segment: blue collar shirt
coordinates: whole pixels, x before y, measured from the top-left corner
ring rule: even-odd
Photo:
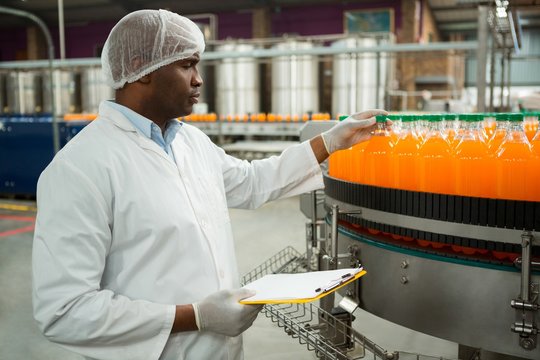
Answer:
[[[173,119],[169,120],[164,133],[162,133],[161,128],[156,124],[150,120],[134,111],[113,101],[109,101],[110,105],[115,109],[123,114],[135,127],[141,134],[155,142],[157,144],[174,160],[174,155],[171,148],[171,144],[182,125],[180,121]]]

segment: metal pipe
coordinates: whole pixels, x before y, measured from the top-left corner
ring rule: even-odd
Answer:
[[[489,111],[492,112],[494,111],[494,95],[495,75],[495,66],[496,62],[495,53],[495,45],[496,44],[492,43],[490,61],[490,92],[489,107]]]
[[[53,74],[54,45],[53,44],[51,34],[43,21],[33,14],[25,11],[14,9],[8,7],[0,6],[0,13],[4,13],[16,16],[28,18],[37,24],[44,34],[48,47],[48,72],[49,74],[48,78],[51,94],[51,100],[52,124],[53,134],[53,147],[55,155],[60,149],[59,132],[58,123],[56,117]]]
[[[521,281],[521,294],[520,299],[527,303],[530,299],[530,284],[531,262],[531,252],[533,237],[531,232],[526,231],[521,235],[522,241],[522,246]]]
[[[511,100],[510,102],[511,96],[510,90],[511,88],[511,50],[507,50],[507,74],[506,78],[507,94],[506,109],[507,111],[511,111]]]
[[[499,111],[504,111],[504,105],[503,107],[504,97],[505,69],[505,51],[503,48],[503,51],[501,55],[501,69],[500,98],[500,106]],[[504,39],[504,33],[502,36],[503,36]]]
[[[375,95],[376,97],[375,102],[375,106],[376,108],[380,108],[379,97],[380,86],[381,78],[381,73],[380,75],[381,69],[381,55],[380,53],[376,53],[376,85],[375,90],[376,88]],[[377,41],[378,46],[380,41]]]
[[[228,51],[206,52],[202,54],[201,58],[205,60],[215,60],[225,58],[238,58],[242,57],[259,58],[282,56],[301,55],[325,55],[348,54],[358,53],[403,52],[424,52],[454,50],[466,50],[473,51],[478,49],[479,43],[476,41],[463,41],[465,42],[454,43],[444,42],[425,44],[408,43],[394,44],[384,44],[372,47],[362,47],[348,48],[344,46],[322,47],[318,47],[302,49],[278,49],[274,48],[266,49],[261,48],[246,52]]]
[[[58,0],[58,14],[59,20],[58,18],[59,26],[59,35],[60,55],[60,59],[65,59],[65,38],[64,17],[64,11],[63,0]]]
[[[363,53],[394,52],[416,52],[433,51],[456,50],[467,50],[472,51],[477,49],[478,45],[477,41],[468,41],[456,43],[433,43],[420,45],[416,44],[405,44],[381,45],[374,47],[359,47],[355,48],[337,47],[318,47],[306,49],[295,49],[279,50],[274,48],[268,49],[259,49],[245,52],[229,51],[204,52],[201,57],[205,60],[218,60],[228,58],[235,58],[246,57],[259,58],[295,55],[324,55],[347,54]],[[53,68],[84,66],[101,66],[100,58],[81,58],[79,59],[69,59],[62,61],[53,61]],[[17,68],[21,69],[40,68],[46,67],[47,62],[42,60],[35,61],[23,61],[1,62],[0,69],[6,69]]]
[[[477,111],[481,112],[485,112],[485,101],[486,79],[487,47],[488,47],[488,24],[487,20],[488,16],[488,5],[480,5],[478,8],[478,38],[477,61]]]
[[[331,228],[331,255],[333,259],[335,265],[337,265],[338,255],[338,229],[337,231],[338,225],[338,218],[339,208],[337,204],[333,204],[331,210],[332,227]]]

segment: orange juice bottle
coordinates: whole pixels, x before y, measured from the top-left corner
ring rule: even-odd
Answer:
[[[451,148],[455,148],[455,145],[457,145],[457,134],[459,127],[459,121],[457,115],[449,113],[441,115],[443,119],[444,129],[444,136],[449,144],[450,144]]]
[[[496,165],[497,175],[497,196],[502,199],[523,200],[530,200],[530,189],[535,184],[531,184],[529,178],[529,167],[533,158],[531,147],[523,130],[523,114],[506,114],[510,123],[507,134],[497,151]]]
[[[358,183],[365,183],[365,149],[369,141],[364,141],[353,146],[353,157],[351,163],[351,181]]]
[[[415,131],[417,135],[421,142],[424,142],[429,128],[429,119],[432,115],[415,115]]]
[[[339,169],[340,155],[340,151],[337,151],[330,155],[328,159],[328,171],[330,176],[334,178],[339,178]]]
[[[523,114],[524,116],[524,120],[523,127],[524,125],[524,130],[529,141],[533,141],[532,140],[536,133],[538,129],[539,120],[538,117],[538,113],[532,112],[527,112]]]
[[[418,191],[418,173],[417,164],[418,150],[420,145],[420,141],[417,136],[414,130],[414,116],[404,116],[402,119],[402,125],[400,135],[394,147],[393,153],[394,167],[394,185],[396,188],[414,191]]]
[[[531,146],[533,155],[529,167],[530,171],[530,175],[529,179],[532,185],[530,188],[532,201],[540,201],[540,147],[540,128],[536,133],[531,142]]]
[[[499,147],[505,138],[507,134],[508,128],[509,126],[508,113],[499,113],[495,115],[496,119],[496,127],[494,132],[492,136],[488,142],[488,146],[490,153],[496,156],[497,151]]]
[[[402,115],[392,114],[394,115],[388,115],[387,118],[389,120],[393,123],[392,124],[390,132],[393,143],[396,144],[399,138],[402,127]]]
[[[376,116],[377,127],[365,149],[364,155],[365,167],[365,183],[371,185],[383,187],[390,187],[393,185],[392,156],[392,151],[393,145],[390,133],[387,129],[386,124],[386,116],[382,115]]]
[[[429,125],[425,140],[419,149],[419,191],[448,194],[455,194],[454,170],[451,147],[444,137],[441,130],[442,118],[440,115],[432,115],[428,117]]]
[[[456,181],[456,191],[458,195],[477,197],[495,198],[496,196],[492,157],[489,152],[488,147],[482,135],[483,129],[483,114],[470,114],[466,119],[463,125],[463,134],[460,141],[456,147],[454,152]]]
[[[492,137],[493,136],[497,126],[496,119],[496,114],[494,113],[485,113],[484,115],[483,126],[486,136],[488,142]]]
[[[339,179],[344,179],[345,175],[346,157],[347,153],[343,150],[335,152],[329,156],[328,163],[328,171],[330,176]],[[341,121],[348,117],[345,115],[339,117],[339,121]]]

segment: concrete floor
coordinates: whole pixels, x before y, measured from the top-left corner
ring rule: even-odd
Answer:
[[[73,360],[82,358],[64,350],[58,346],[50,343],[41,336],[32,318],[30,290],[31,273],[32,219],[35,215],[34,202],[0,200],[0,359],[51,360]],[[240,273],[246,273],[288,245],[292,246],[302,253],[305,251],[305,219],[300,211],[298,197],[272,202],[255,211],[231,210],[231,217],[236,243],[236,247]],[[362,311],[358,310],[353,313],[356,317],[355,326],[357,330],[385,349],[420,353],[448,358],[457,358],[457,344],[418,333],[385,321]],[[262,314],[244,336],[246,360],[316,359],[315,355],[274,325]]]

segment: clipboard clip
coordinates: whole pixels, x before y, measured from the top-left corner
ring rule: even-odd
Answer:
[[[338,279],[336,279],[331,281],[324,287],[319,288],[315,289],[315,292],[319,293],[323,292],[324,293],[330,291],[335,288],[345,283],[354,277],[356,273],[348,273],[343,275]]]

